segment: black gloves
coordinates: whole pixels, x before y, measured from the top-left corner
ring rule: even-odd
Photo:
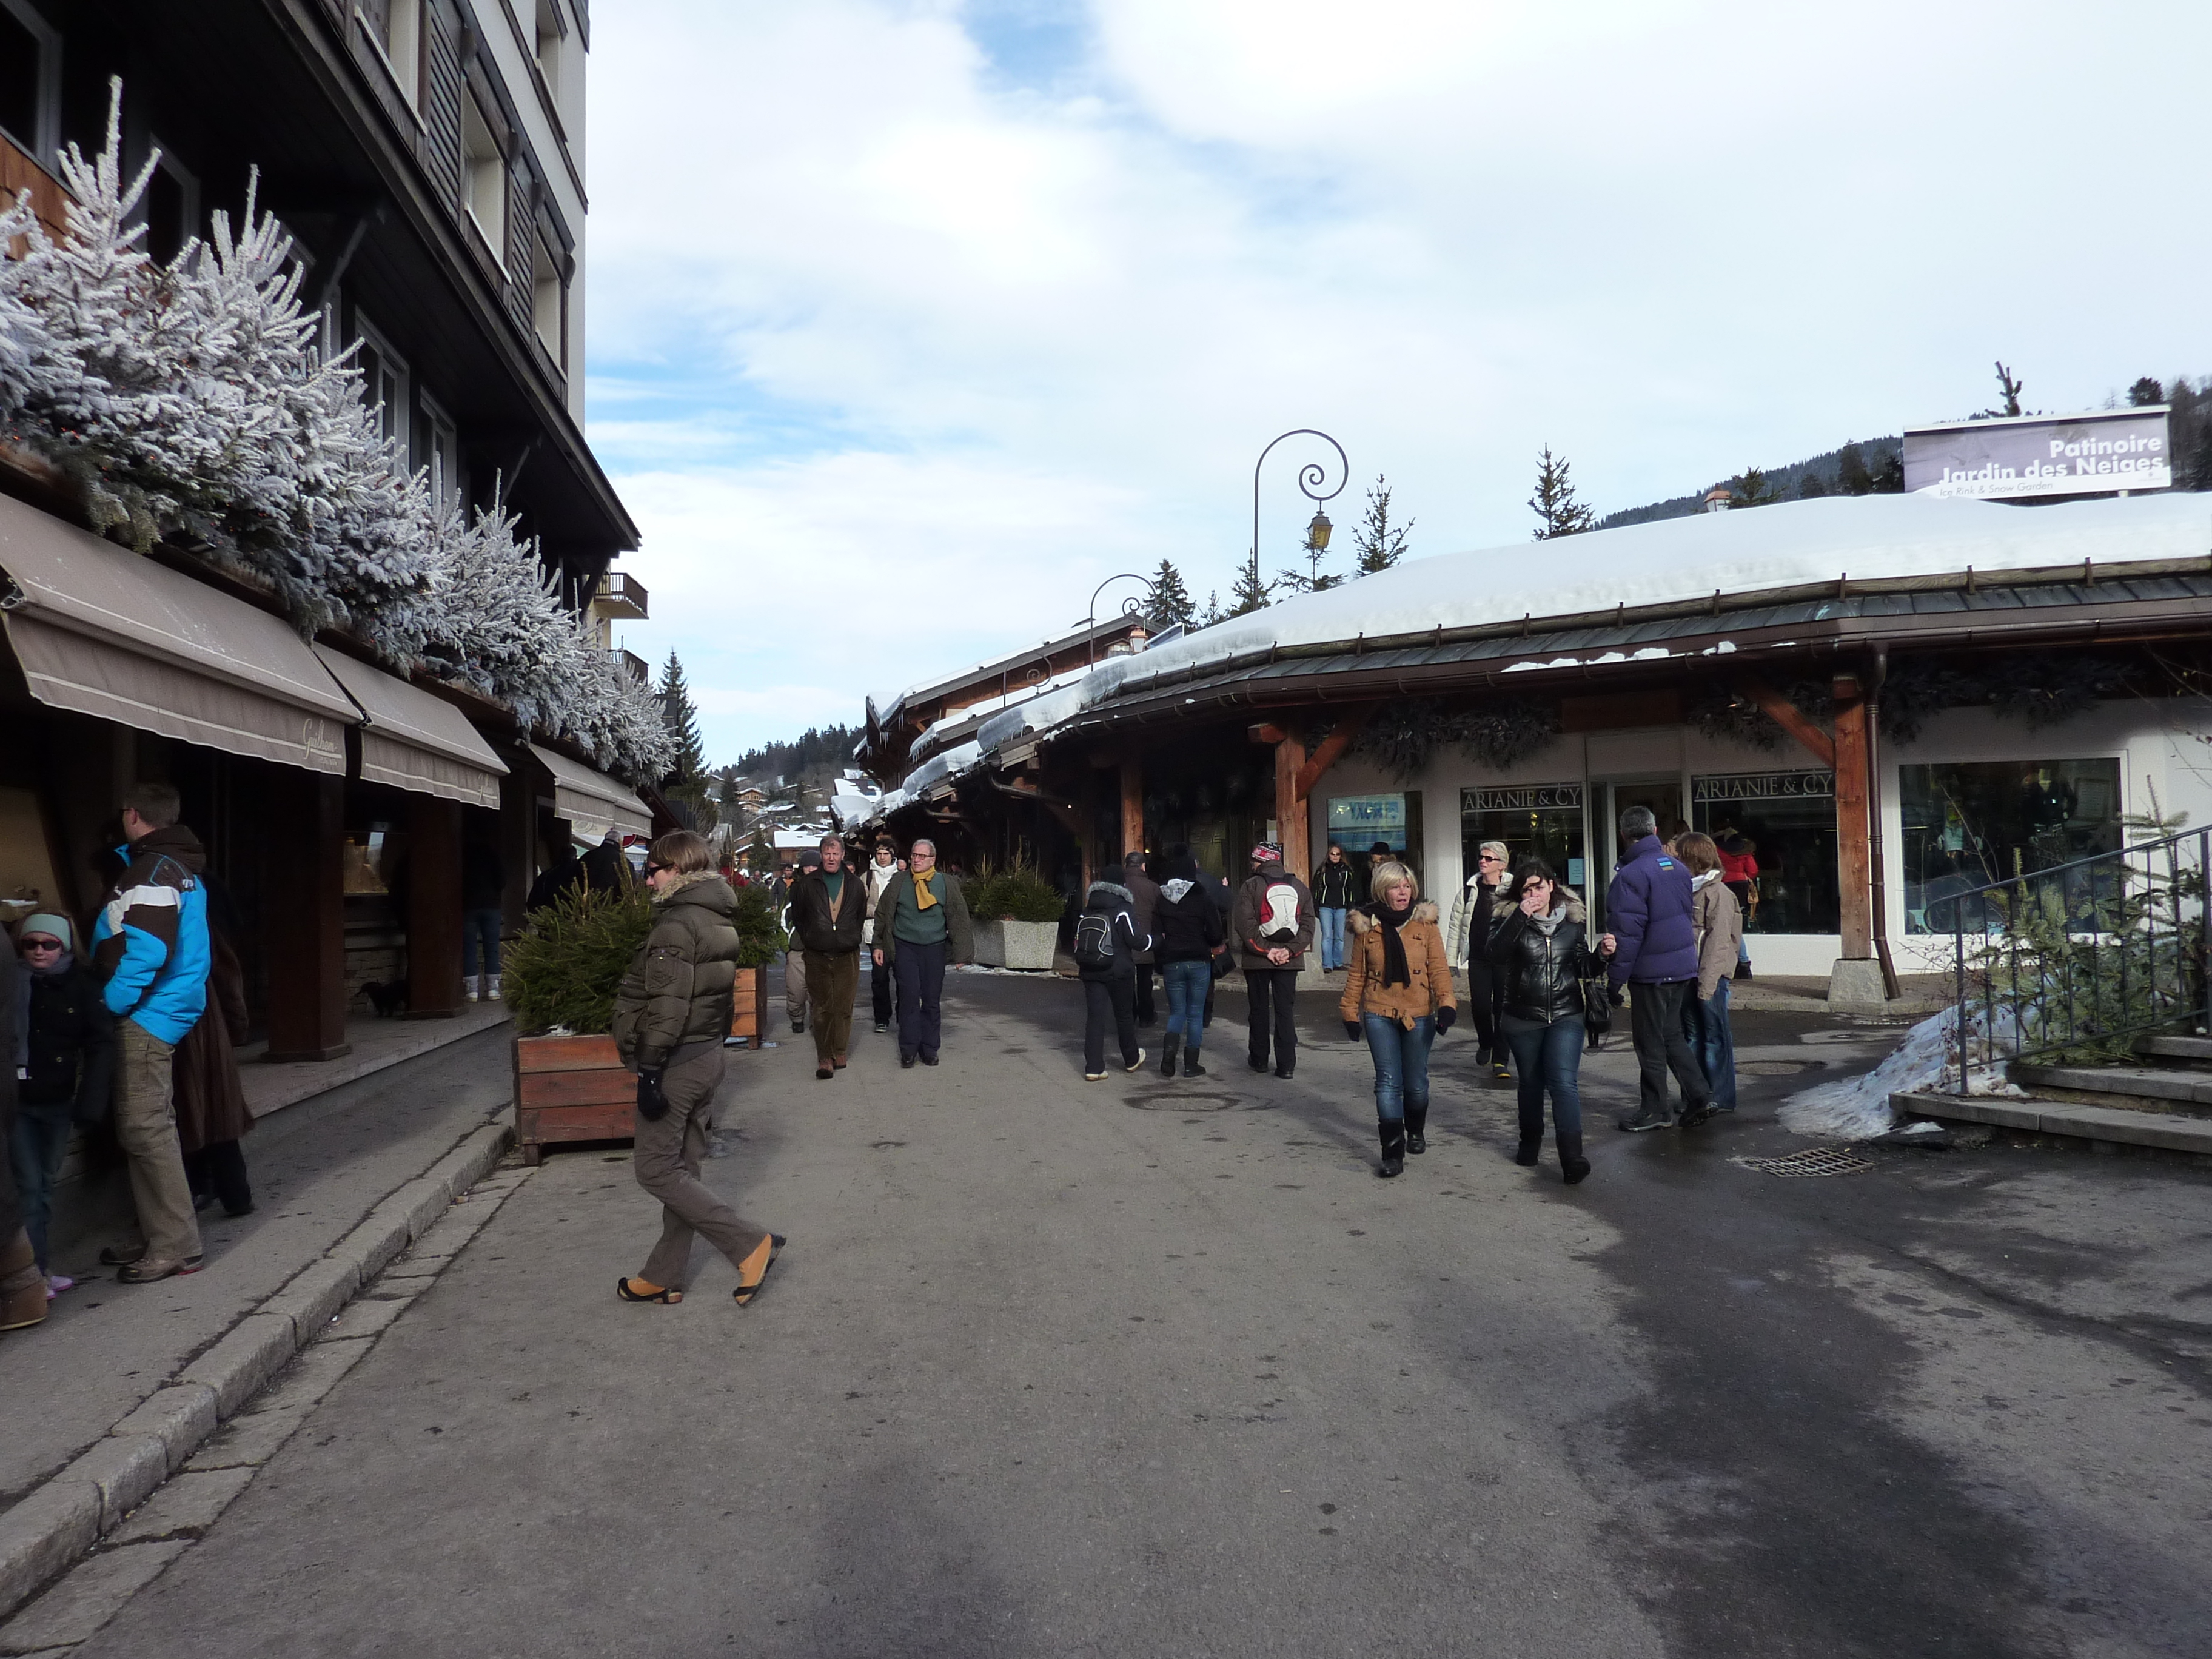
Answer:
[[[1434,1016],[1434,1030],[1438,1036],[1449,1031],[1456,1018],[1456,1008],[1448,1005],[1438,1007]]]
[[[667,1114],[670,1106],[661,1086],[665,1066],[640,1069],[635,1104],[639,1114],[648,1121],[657,1121]]]
[[[1347,1039],[1354,1042],[1362,1041],[1364,1035],[1362,1025],[1358,1022],[1346,1019],[1343,1023]]]

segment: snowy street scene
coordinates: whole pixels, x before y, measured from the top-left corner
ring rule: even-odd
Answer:
[[[2212,1648],[2212,483],[2199,125],[2169,70],[2212,60],[2212,13],[2160,0],[2118,28],[2041,2],[1814,16],[1730,0],[1555,7],[1197,0],[0,0],[0,1659],[318,1656],[1559,1656],[1560,1659],[2180,1659]],[[1991,131],[2039,133],[2034,190],[1966,191]]]

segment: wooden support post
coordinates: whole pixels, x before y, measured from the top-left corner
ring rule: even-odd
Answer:
[[[1086,896],[1092,882],[1097,878],[1099,851],[1097,835],[1097,772],[1096,769],[1085,771],[1079,795],[1077,835],[1081,859],[1081,884]]]
[[[343,854],[344,784],[339,777],[274,766],[267,794],[272,825],[262,909],[268,969],[266,1060],[275,1061],[331,1060],[347,1054]]]
[[[1121,760],[1119,772],[1122,855],[1142,852],[1146,846],[1143,805],[1143,771],[1141,760],[1133,755]]]
[[[1736,676],[1733,683],[1765,714],[1825,766],[1833,769],[1837,764],[1836,744],[1784,696],[1760,681],[1744,676]]]
[[[1842,958],[1863,961],[1873,957],[1869,752],[1866,708],[1859,681],[1855,676],[1838,676],[1833,680],[1835,798],[1838,843]]]
[[[1309,798],[1320,780],[1355,741],[1379,705],[1367,704],[1346,712],[1297,772],[1296,792],[1301,801]]]
[[[410,1018],[451,1018],[461,1012],[465,1001],[460,972],[461,926],[461,807],[458,802],[420,793],[408,794],[410,836],[407,915]]]
[[[1303,878],[1310,868],[1309,861],[1308,806],[1298,785],[1299,774],[1306,761],[1304,747],[1295,736],[1283,732],[1275,746],[1275,803],[1279,839],[1283,848],[1285,869]]]

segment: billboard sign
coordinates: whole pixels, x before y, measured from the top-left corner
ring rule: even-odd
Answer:
[[[2069,416],[1998,418],[1906,429],[1903,438],[1905,491],[1958,498],[1999,500],[2171,488],[2172,480],[2166,406],[2158,405]]]

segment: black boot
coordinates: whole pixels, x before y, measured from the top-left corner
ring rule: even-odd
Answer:
[[[1194,1077],[1206,1075],[1206,1069],[1200,1062],[1200,1048],[1194,1044],[1184,1050],[1182,1059],[1182,1076]]]
[[[1542,1140],[1540,1135],[1532,1139],[1524,1137],[1519,1140],[1513,1160],[1517,1166],[1534,1167],[1539,1163]]]
[[[1378,1174],[1383,1177],[1395,1177],[1402,1172],[1407,1143],[1406,1123],[1401,1120],[1378,1120],[1378,1129],[1382,1154]]]
[[[1583,1139],[1579,1133],[1572,1135],[1560,1135],[1556,1138],[1565,1184],[1577,1184],[1590,1174],[1592,1166],[1583,1153]]]
[[[1408,1154],[1419,1155],[1425,1152],[1425,1130],[1429,1105],[1425,1102],[1416,1105],[1409,1103],[1405,1109],[1406,1150]]]
[[[1182,1040],[1179,1034],[1170,1033],[1164,1036],[1160,1073],[1164,1077],[1172,1077],[1176,1074],[1178,1054]]]

